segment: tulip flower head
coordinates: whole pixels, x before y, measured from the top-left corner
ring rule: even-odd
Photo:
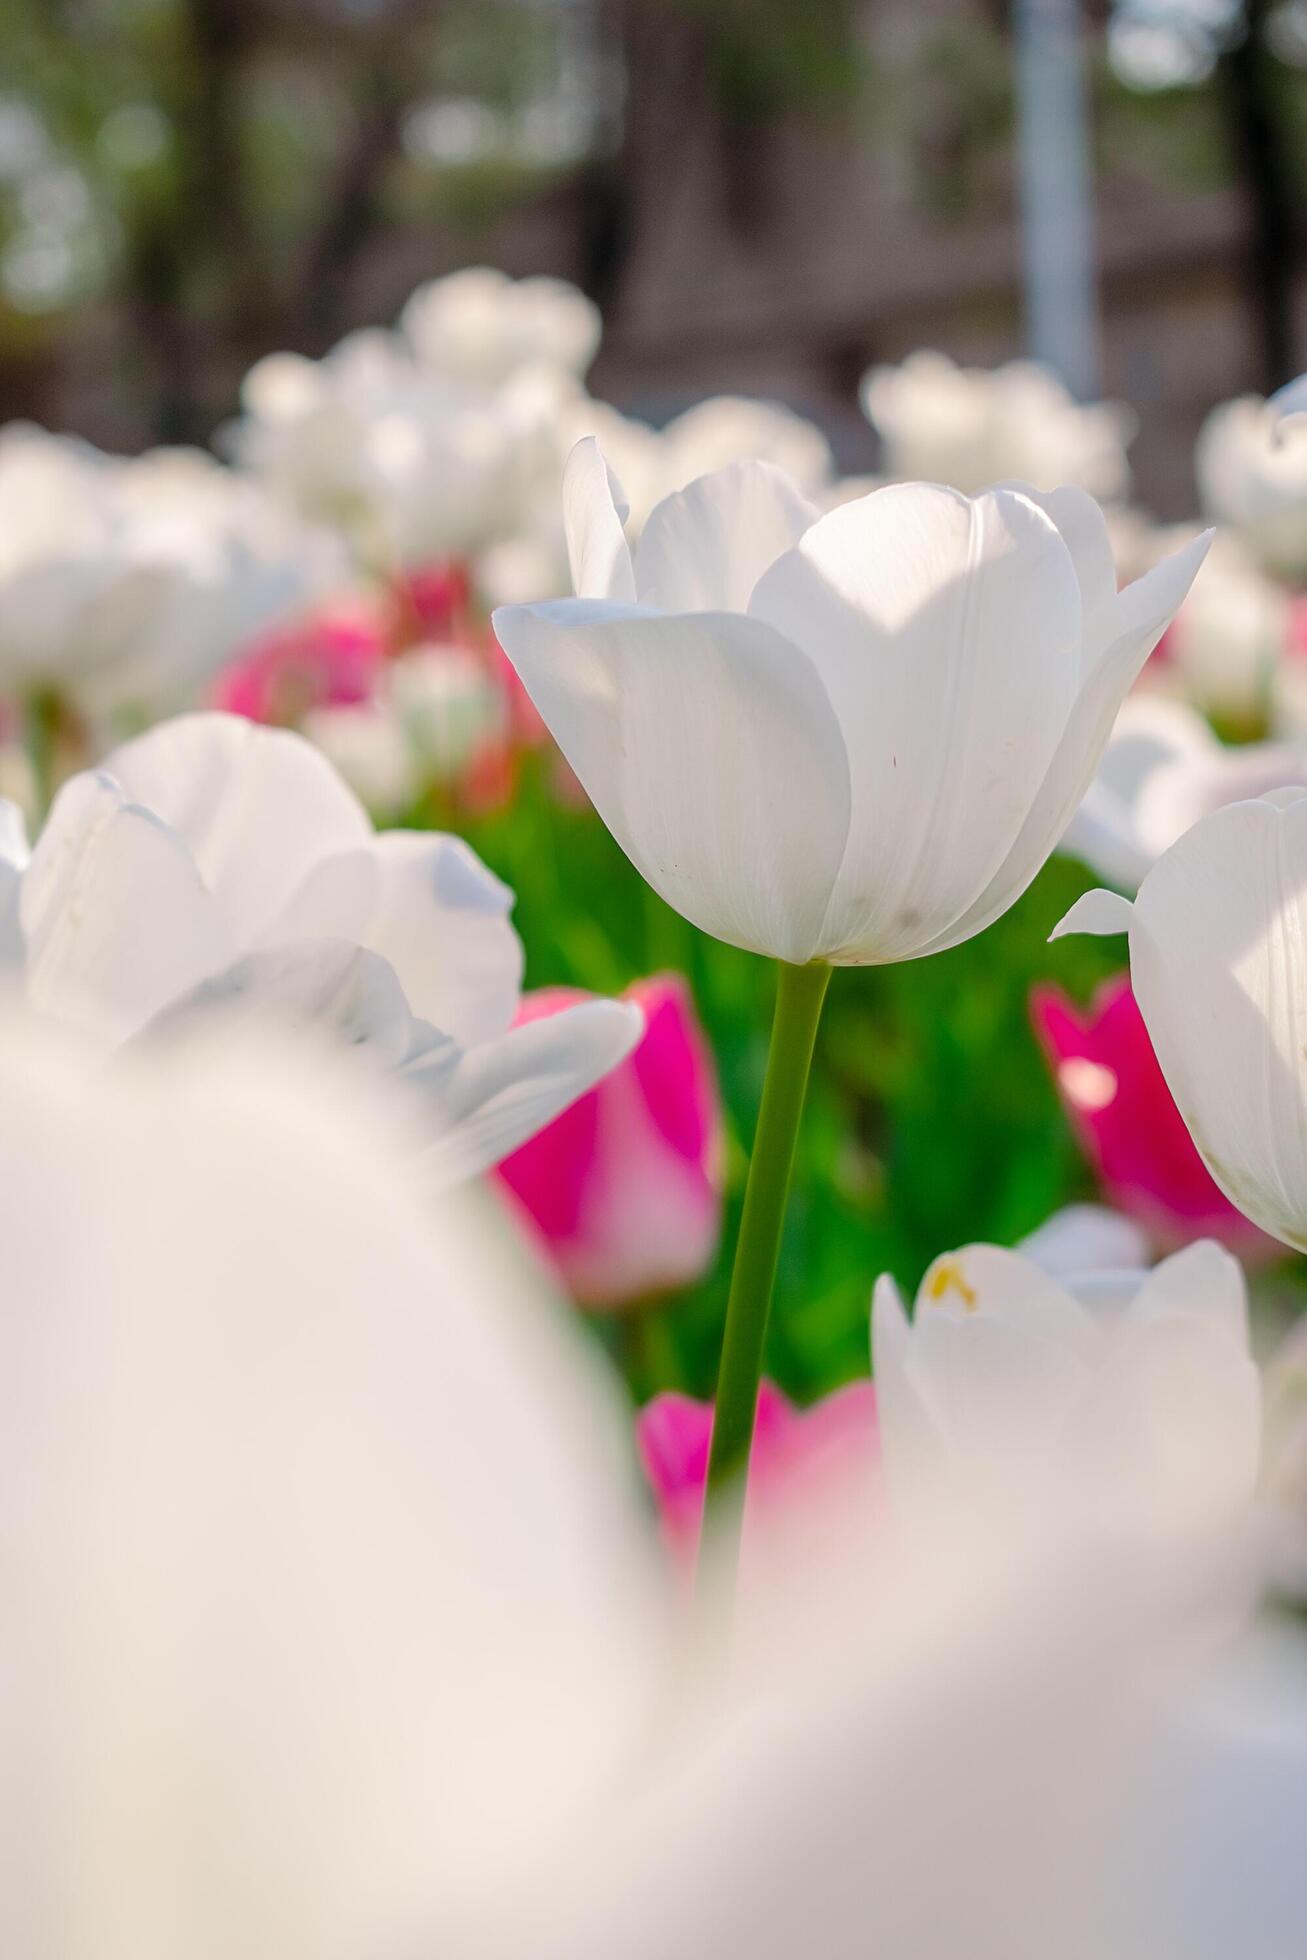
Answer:
[[[1124,975],[1105,983],[1085,1014],[1056,987],[1036,987],[1031,996],[1032,1015],[1062,1101],[1084,1154],[1114,1204],[1140,1220],[1160,1243],[1174,1247],[1201,1237],[1212,1237],[1246,1256],[1274,1249],[1259,1231],[1224,1195],[1206,1169],[1167,1086],[1128,980]]]
[[[1114,885],[1133,891],[1158,857],[1202,816],[1215,809],[1300,781],[1307,773],[1307,744],[1300,740],[1223,745],[1206,721],[1185,703],[1138,691],[1125,701],[1098,772],[1068,830],[1062,847]]]
[[[910,1324],[896,1284],[886,1275],[877,1284],[873,1309],[873,1356],[886,1484],[893,1504],[908,1516],[932,1505],[1066,1507],[1085,1519],[1110,1511],[1160,1528],[1228,1528],[1248,1504],[1257,1475],[1260,1444],[1260,1383],[1249,1349],[1245,1289],[1238,1262],[1210,1241],[1171,1256],[1151,1272],[1110,1272],[1059,1281],[1019,1253],[980,1244],[937,1258],[923,1278]]]
[[[779,470],[745,463],[701,479],[656,506],[632,555],[622,529],[622,506],[596,444],[582,441],[569,461],[564,499],[576,600],[499,610],[495,628],[529,693],[604,820],[648,883],[696,925],[725,941],[793,963],[882,964],[945,949],[975,935],[1016,901],[1061,836],[1094,772],[1123,696],[1185,595],[1207,546],[1197,539],[1119,594],[1104,518],[1084,492],[996,489],[973,499],[931,484],[891,485],[820,516]]]
[[[687,1287],[702,1276],[715,1257],[721,1224],[721,1111],[712,1057],[684,981],[672,975],[636,983],[626,997],[644,1013],[643,1037],[624,1063],[499,1166],[499,1176],[542,1240],[572,1297],[585,1306],[620,1307]],[[588,998],[579,991],[557,988],[526,996],[518,1011],[517,1026],[545,1019]]]
[[[1118,498],[1129,485],[1126,448],[1135,427],[1131,412],[1117,404],[1078,404],[1055,374],[1033,361],[1015,361],[992,370],[962,368],[940,353],[921,349],[897,367],[873,367],[863,378],[860,391],[863,410],[883,441],[886,471],[897,478],[942,481],[975,493],[996,482],[1019,480],[1049,491],[1062,484],[1076,484],[1100,499]]]
[[[1216,811],[1200,820],[1161,857],[1143,881],[1133,904],[1113,892],[1093,891],[1078,901],[1053,933],[1128,934],[1132,988],[1169,1088],[1207,1168],[1230,1201],[1272,1236],[1307,1251],[1307,789],[1287,789]]]
[[[429,1118],[432,1175],[453,1182],[488,1167],[550,1120],[628,1053],[643,1027],[638,1007],[589,1001],[534,1027],[514,1029],[523,951],[508,916],[513,897],[460,838],[396,830],[377,836],[361,804],[310,743],[292,733],[213,713],[165,722],[64,786],[31,853],[12,805],[0,830],[0,947],[32,1008],[104,1053],[137,1038],[179,1037],[218,1016],[305,1021],[406,1080]]]
[[[381,620],[363,606],[321,612],[258,641],[220,675],[213,691],[214,707],[269,725],[295,725],[311,709],[357,705],[368,701],[376,689],[386,656],[385,639]]]
[[[1286,389],[1278,401],[1268,403],[1253,395],[1223,403],[1212,411],[1201,429],[1195,451],[1195,467],[1202,506],[1208,517],[1232,528],[1267,569],[1281,577],[1299,581],[1307,572],[1307,444],[1297,439],[1293,426],[1293,395]]]

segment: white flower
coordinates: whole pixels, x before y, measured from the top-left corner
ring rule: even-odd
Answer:
[[[496,269],[474,266],[429,282],[416,290],[403,309],[399,323],[420,361],[435,372],[460,380],[496,387],[522,368],[536,365],[577,376],[585,374],[598,349],[603,324],[596,306],[572,284],[561,279],[539,276],[516,280]]]
[[[650,1732],[656,1604],[624,1402],[471,1204],[437,1203],[397,1150],[389,1099],[289,1047],[206,1046],[149,1067],[143,1053],[98,1080],[9,1018],[0,1029],[0,1204],[6,1253],[0,1357],[10,1401],[0,1441],[0,1735],[10,1793],[0,1905],[0,1948],[18,1960],[348,1960],[439,1949],[450,1915],[487,1904],[580,1841]]]
[[[1032,362],[1013,362],[993,370],[960,368],[942,354],[921,350],[896,367],[874,367],[862,378],[862,408],[883,440],[886,471],[898,479],[937,481],[974,493],[992,484],[1014,479],[1045,491],[1071,483],[1106,501],[1123,496],[1130,476],[1125,452],[1135,424],[1130,412],[1114,404],[1078,405],[1054,374]]]
[[[363,559],[388,568],[484,547],[513,526],[521,444],[535,430],[532,422],[524,433],[514,402],[495,392],[453,379],[419,363],[400,337],[379,328],[351,334],[319,362],[289,352],[267,356],[248,373],[242,390],[243,418],[226,432],[226,442],[239,461],[305,514],[343,529]]]
[[[415,753],[419,773],[423,781],[449,782],[457,778],[484,742],[503,731],[505,699],[488,674],[485,663],[466,647],[430,645],[419,647],[392,665],[389,675],[389,699]]]
[[[1167,637],[1165,650],[1174,678],[1185,697],[1204,712],[1254,726],[1274,711],[1284,668],[1290,616],[1289,595],[1267,575],[1233,535],[1217,532],[1202,576],[1182,607]],[[1161,682],[1169,676],[1165,666],[1155,676]]]
[[[624,415],[605,403],[582,397],[575,399],[564,419],[568,451],[584,436],[594,436],[622,488],[629,507],[628,528],[636,539],[656,504],[700,478],[739,462],[762,461],[785,471],[804,495],[818,502],[825,497],[834,475],[830,445],[818,426],[777,402],[722,395],[708,398],[672,418],[660,430]]]
[[[1301,1250],[1307,1250],[1307,790],[1299,788],[1228,806],[1204,817],[1164,853],[1144,878],[1134,904],[1108,891],[1090,892],[1073,907],[1053,934],[1128,932],[1133,989],[1167,1082],[1204,1161],[1227,1197],[1265,1230]]]
[[[16,829],[0,845],[8,886],[9,941],[30,1006],[105,1050],[132,1038],[270,1012],[311,1021],[406,1077],[425,1112],[432,1175],[450,1181],[485,1168],[544,1125],[627,1054],[641,1032],[638,1010],[602,1000],[510,1033],[519,996],[523,951],[508,918],[513,896],[456,837],[392,831],[376,836],[361,805],[312,746],[297,735],[220,715],[194,715],[164,724],[112,754],[102,769],[73,778],[60,793],[28,863]]]
[[[1200,539],[1119,595],[1101,512],[1072,488],[1045,497],[1003,488],[974,500],[932,485],[890,486],[820,517],[777,469],[746,463],[698,481],[655,508],[632,558],[602,456],[593,442],[581,442],[568,465],[565,511],[577,601],[500,610],[496,630],[534,702],[609,828],[648,882],[695,924],[728,942],[794,962],[883,963],[944,949],[979,932],[1018,898],[1061,836],[1088,784],[1123,696],[1187,590],[1206,546]]]
[[[1221,404],[1209,414],[1201,430],[1194,455],[1201,505],[1210,519],[1232,526],[1267,569],[1294,580],[1307,576],[1307,443],[1287,438],[1276,411],[1259,397],[1247,396]]]
[[[54,688],[92,714],[109,716],[123,709],[167,710],[185,704],[199,685],[257,631],[301,606],[344,575],[345,561],[331,538],[304,529],[250,485],[198,451],[160,449],[134,460],[109,457],[79,442],[21,424],[0,431],[0,688],[9,693]]]
[[[1125,701],[1101,765],[1064,839],[1064,849],[1115,885],[1133,891],[1157,859],[1201,817],[1218,808],[1307,778],[1307,747],[1286,742],[1223,746],[1203,718],[1181,703],[1157,696],[1134,694]]]
[[[318,749],[378,822],[393,822],[414,803],[423,785],[408,732],[386,693],[380,693],[376,699],[349,704],[326,704],[309,710],[299,722],[299,732]]]
[[[1270,399],[1268,405],[1280,426],[1282,436],[1291,433],[1296,437],[1299,432],[1297,426],[1298,418],[1307,415],[1307,375],[1303,375],[1279,389]],[[1284,424],[1294,425],[1291,430],[1285,430]]]
[[[911,1325],[892,1278],[878,1281],[873,1311],[873,1355],[884,1463],[891,1499],[906,1511],[954,1495],[967,1505],[1063,1506],[1175,1527],[1228,1527],[1248,1505],[1257,1476],[1260,1446],[1260,1383],[1249,1353],[1245,1288],[1238,1262],[1212,1242],[1200,1242],[1150,1271],[1114,1271],[1059,1281],[1020,1253],[978,1244],[935,1260],[921,1284]]]

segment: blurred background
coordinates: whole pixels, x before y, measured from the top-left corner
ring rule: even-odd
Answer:
[[[1193,508],[1192,445],[1201,418],[1217,399],[1272,387],[1307,366],[1307,0],[1018,0],[545,0],[0,0],[0,419],[22,415],[125,451],[156,441],[203,440],[236,409],[240,377],[270,347],[320,354],[351,327],[390,320],[420,280],[467,263],[567,276],[601,303],[606,328],[592,390],[654,422],[720,389],[779,398],[823,424],[845,472],[876,468],[875,438],[855,406],[861,371],[926,345],[987,366],[1024,349],[1017,77],[1042,31],[1082,32],[1101,333],[1072,382],[1133,404],[1141,424],[1131,457],[1139,499],[1164,518]],[[1055,94],[1029,139],[1027,191],[1058,172]]]

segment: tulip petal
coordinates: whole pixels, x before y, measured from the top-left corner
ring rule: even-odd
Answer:
[[[22,883],[18,913],[26,947],[27,996],[37,1010],[101,1040],[121,1041],[235,950],[224,912],[204,886],[185,844],[153,813],[130,804],[113,778],[99,772],[75,776],[58,795]]]
[[[818,517],[818,511],[800,492],[785,472],[766,462],[741,462],[699,478],[655,506],[640,537],[635,559],[636,592],[640,602],[666,612],[719,611],[745,613],[758,580],[777,558],[795,546]]]
[[[1118,592],[1115,559],[1105,518],[1097,500],[1075,485],[1067,485],[1042,493],[1023,483],[1009,485],[1045,512],[1057,529],[1071,557],[1081,593],[1085,630],[1083,651],[1086,665],[1096,658],[1102,646],[1094,627],[1115,600]]]
[[[565,467],[563,483],[563,514],[573,588],[577,598],[633,602],[635,597],[635,583],[630,552],[623,528],[628,513],[623,497],[594,437],[585,437],[573,447]]]
[[[980,897],[951,927],[920,950],[941,952],[979,933],[1020,898],[1065,833],[1097,769],[1123,699],[1183,599],[1202,564],[1210,539],[1210,532],[1177,551],[1120,595],[1110,614],[1113,639],[1088,672],[1044,782],[1033,801],[1011,852]]]
[[[1249,1348],[1249,1324],[1246,1288],[1240,1263],[1228,1252],[1211,1240],[1201,1240],[1164,1260],[1146,1276],[1133,1302],[1132,1319],[1137,1323],[1176,1315],[1197,1319],[1219,1330],[1244,1354]]]
[[[497,1040],[467,1051],[433,1053],[413,1064],[404,1079],[428,1096],[437,1134],[424,1155],[424,1169],[441,1190],[483,1173],[552,1121],[628,1056],[643,1035],[643,1017],[636,1007],[613,1000],[595,1000],[516,1028]]]
[[[1268,399],[1267,407],[1279,423],[1289,418],[1307,415],[1307,375],[1302,375],[1279,389]]]
[[[454,1050],[447,1037],[414,1018],[395,970],[382,958],[346,942],[322,939],[309,944],[260,949],[211,975],[155,1015],[141,1033],[142,1041],[191,1034],[220,1018],[224,1026],[280,1020],[326,1033],[384,1069],[401,1069],[412,1062]]]
[[[1034,1260],[1002,1247],[978,1242],[937,1258],[926,1272],[917,1296],[915,1321],[919,1334],[926,1324],[957,1313],[1004,1324],[1018,1334],[1055,1340],[1080,1353],[1092,1348],[1097,1333],[1091,1316],[1053,1276]]]
[[[826,683],[848,745],[853,795],[850,843],[835,892],[826,937],[835,960],[911,957],[958,918],[1007,858],[1049,768],[1077,694],[1082,618],[1079,588],[1068,552],[1050,519],[1020,494],[1000,490],[972,500],[937,486],[913,484],[879,490],[828,513],[759,581],[749,611],[807,649]]]
[[[370,840],[366,847],[329,857],[316,865],[275,922],[268,938],[278,945],[324,937],[347,940],[383,956],[397,971],[412,1011],[466,1047],[506,1032],[517,1006],[523,967],[523,946],[509,918],[514,896],[462,839],[446,835],[389,831]]]
[[[1050,942],[1070,935],[1111,936],[1130,930],[1134,917],[1134,904],[1119,893],[1099,888],[1083,894],[1049,933]]]
[[[1307,979],[1303,926],[1307,887],[1307,800],[1281,806],[1262,800],[1228,806],[1201,821],[1162,857],[1141,886],[1130,934],[1133,988],[1168,1085],[1210,1172],[1234,1204],[1275,1236],[1301,1249],[1307,1248]]]
[[[239,717],[202,712],[170,720],[111,753],[103,768],[121,785],[125,798],[157,814],[187,845],[206,887],[221,901],[240,942],[248,946],[266,932],[314,864],[324,856],[369,842],[373,829],[362,806],[312,744],[288,731],[257,726]]]
[[[1085,1476],[1110,1516],[1130,1513],[1145,1530],[1224,1524],[1250,1499],[1257,1476],[1261,1439],[1260,1374],[1244,1347],[1234,1351],[1227,1329],[1193,1313],[1166,1312],[1131,1320],[1114,1353],[1090,1384],[1064,1439],[1065,1459]]]
[[[890,1274],[882,1274],[876,1281],[872,1298],[871,1341],[877,1416],[887,1480],[895,1503],[908,1503],[922,1485],[929,1485],[937,1471],[942,1443],[931,1411],[914,1380],[912,1369],[912,1334],[900,1289]]]
[[[495,616],[496,631],[536,707],[613,835],[647,881],[694,925],[732,944],[801,964],[822,953],[821,925],[849,829],[848,762],[836,714],[810,659],[760,622],[721,613],[667,618],[635,610],[566,603],[501,609]]]
[[[31,858],[23,812],[9,799],[0,798],[0,964],[20,964],[23,957],[23,944],[19,916],[19,909],[23,875]]]

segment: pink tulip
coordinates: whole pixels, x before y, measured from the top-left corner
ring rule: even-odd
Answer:
[[[1175,1247],[1201,1237],[1214,1237],[1245,1256],[1265,1255],[1276,1248],[1223,1194],[1203,1164],[1164,1079],[1127,976],[1107,981],[1084,1014],[1056,987],[1036,987],[1030,996],[1033,1021],[1079,1144],[1113,1204],[1137,1218],[1164,1247]]]
[[[219,675],[214,690],[213,705],[256,722],[291,726],[313,708],[357,705],[371,698],[387,655],[382,624],[369,609],[361,605],[325,611],[263,637]]]
[[[461,560],[448,560],[412,568],[393,580],[390,589],[392,647],[396,652],[410,645],[428,642],[463,642],[468,636],[472,593],[469,569]]]
[[[871,1381],[858,1381],[836,1391],[806,1410],[798,1410],[775,1384],[765,1379],[760,1386],[746,1503],[745,1550],[759,1535],[805,1511],[813,1516],[830,1501],[847,1494],[858,1479],[872,1477],[879,1459],[875,1390]],[[680,1569],[693,1569],[701,1525],[714,1405],[675,1392],[656,1395],[636,1417],[638,1453],[658,1507],[663,1538]]]
[[[626,995],[644,1010],[645,1036],[626,1062],[499,1167],[499,1176],[540,1236],[574,1299],[587,1306],[618,1307],[674,1291],[698,1280],[714,1259],[720,1230],[720,1104],[712,1057],[684,981],[668,974],[635,984]],[[518,1012],[518,1024],[557,1012],[587,997],[574,990],[553,988],[526,996]]]

